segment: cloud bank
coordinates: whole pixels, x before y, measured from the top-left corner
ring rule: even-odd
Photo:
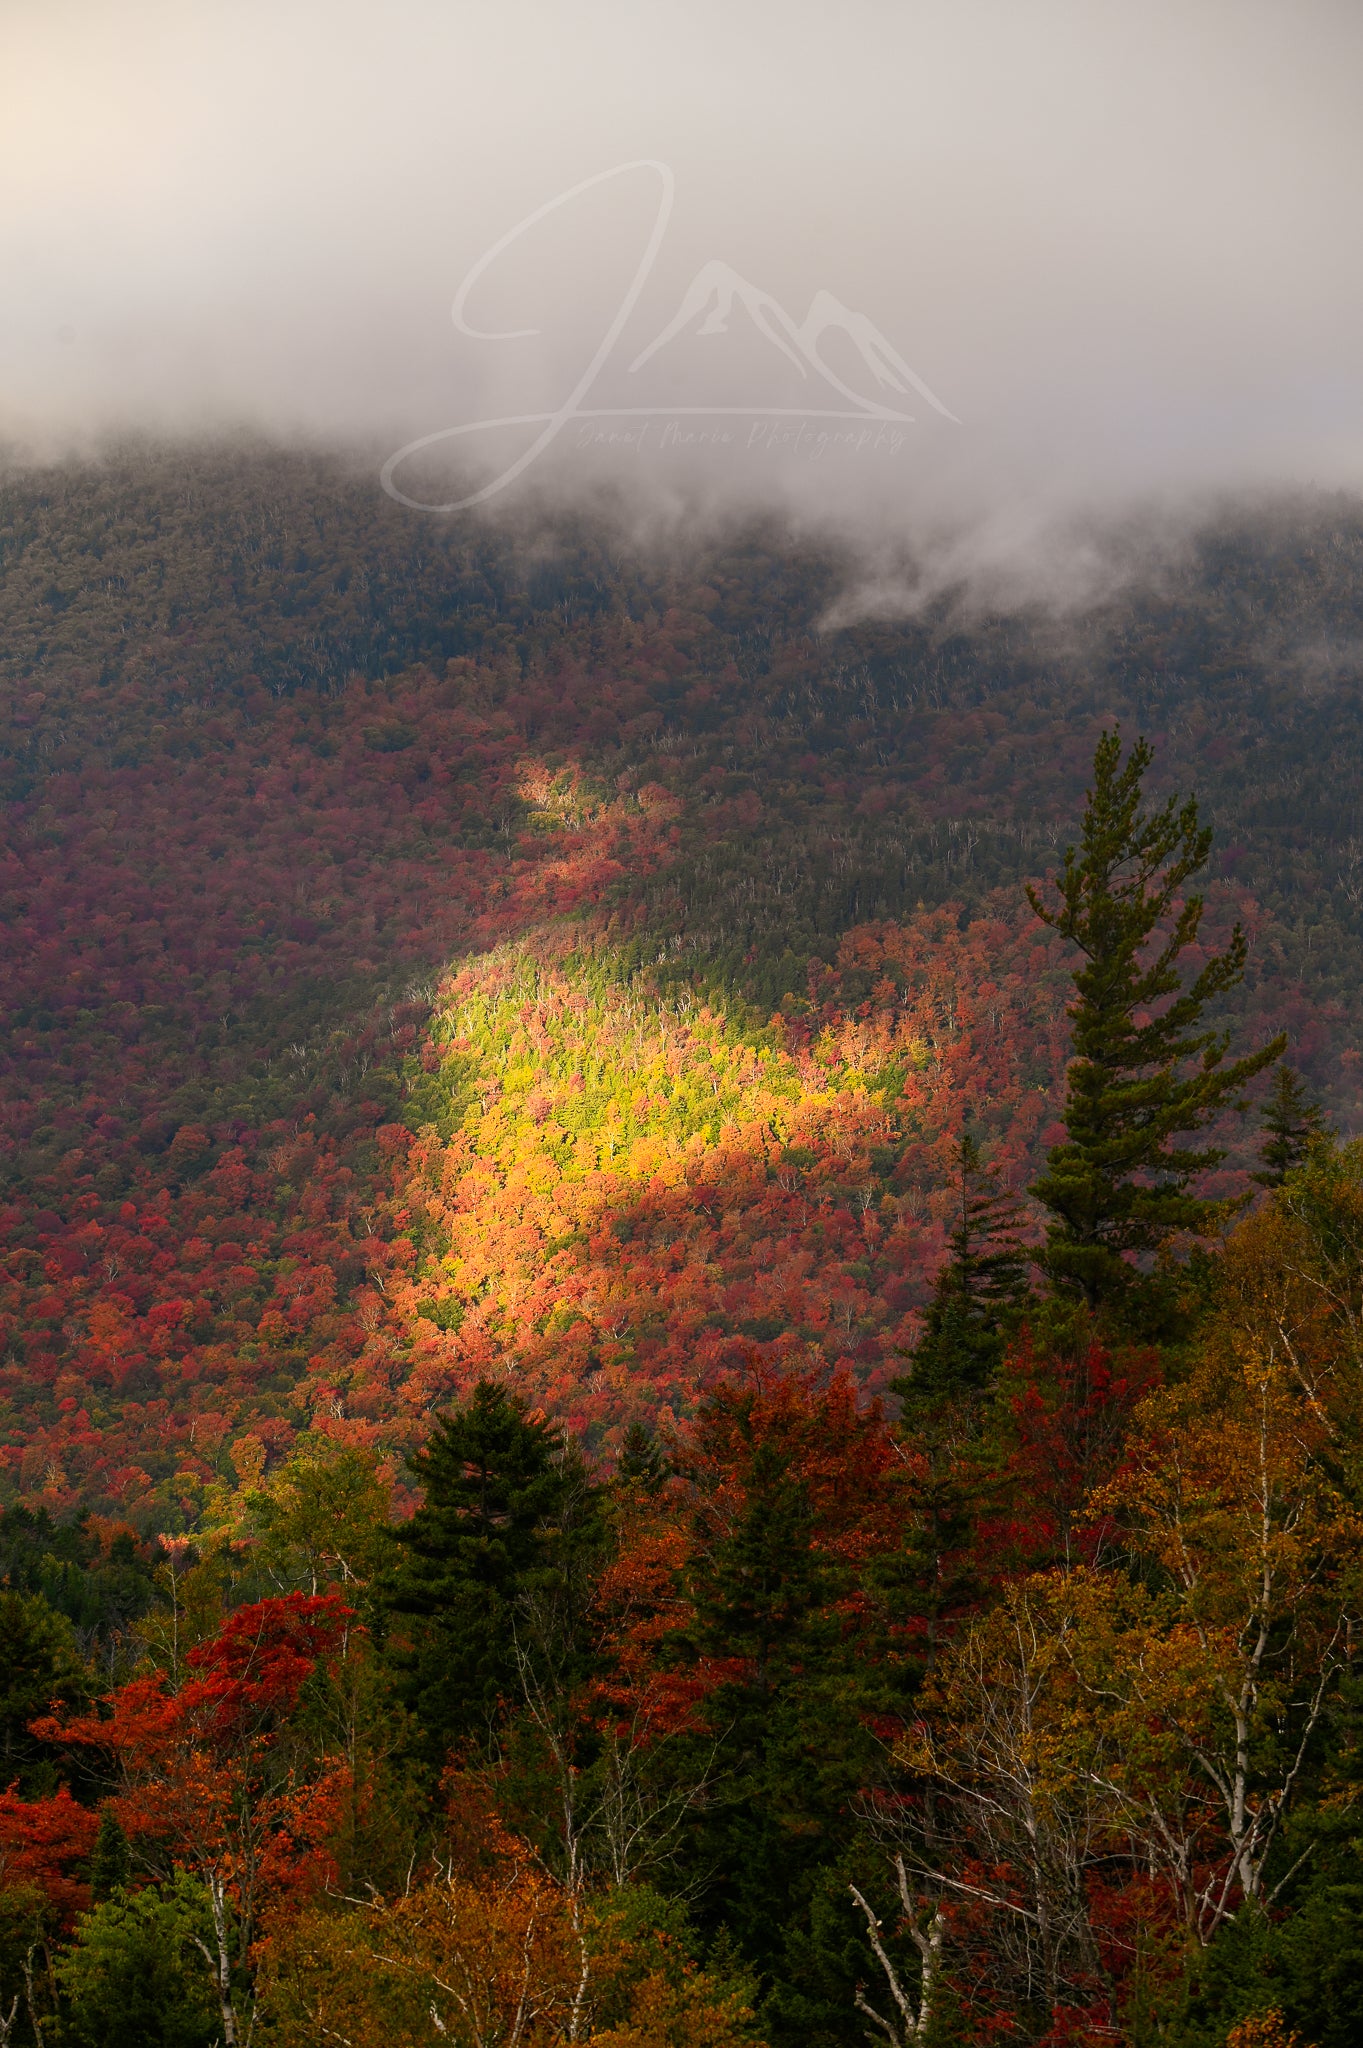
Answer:
[[[503,510],[529,491],[613,491],[656,506],[766,503],[893,533],[918,520],[958,526],[1002,559],[1090,509],[1280,485],[1363,487],[1363,14],[1352,1],[850,0],[843,5],[415,0],[107,5],[10,0],[0,20],[0,441],[45,454],[120,432],[193,433],[240,427],[385,453],[453,427],[505,416],[531,424],[434,441],[394,476],[409,497],[445,503],[498,479],[559,418],[536,460],[493,495]],[[460,282],[502,241],[469,290],[457,325],[449,312]]]

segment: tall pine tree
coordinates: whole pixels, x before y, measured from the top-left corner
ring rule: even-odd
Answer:
[[[1225,1157],[1221,1147],[1179,1144],[1238,1102],[1243,1086],[1282,1054],[1283,1036],[1239,1059],[1227,1060],[1229,1033],[1204,1025],[1204,1009],[1243,979],[1247,943],[1238,924],[1225,951],[1212,957],[1185,984],[1179,958],[1198,941],[1205,901],[1184,887],[1206,865],[1212,838],[1192,798],[1142,812],[1142,780],[1153,756],[1145,740],[1138,740],[1123,765],[1117,730],[1099,739],[1079,846],[1066,851],[1054,908],[1029,886],[1032,909],[1084,955],[1075,978],[1064,1144],[1054,1147],[1033,1191],[1053,1217],[1041,1260],[1056,1290],[1084,1299],[1091,1309],[1120,1313],[1142,1281],[1135,1259],[1157,1252],[1178,1234],[1206,1232],[1225,1210],[1194,1192],[1196,1180]]]

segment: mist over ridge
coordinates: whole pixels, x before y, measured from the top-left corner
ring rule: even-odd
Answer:
[[[250,434],[361,451],[378,466],[405,444],[459,431],[423,456],[434,504],[512,468],[540,428],[485,429],[489,419],[547,419],[578,398],[533,464],[490,501],[498,509],[614,499],[637,531],[766,514],[849,537],[869,561],[866,603],[915,602],[878,556],[931,552],[928,585],[976,576],[1069,602],[1103,587],[1105,547],[1092,536],[1145,507],[1138,524],[1180,526],[1229,494],[1363,485],[1363,267],[1352,261],[1363,158],[1353,99],[1363,67],[1363,20],[1345,4],[1072,9],[1061,5],[822,9],[538,8],[447,11],[413,0],[375,15],[362,7],[127,8],[12,5],[1,28],[0,253],[10,285],[0,348],[0,439],[29,458],[100,445],[111,435]],[[454,325],[455,290],[483,264]],[[637,285],[613,346],[599,348]]]

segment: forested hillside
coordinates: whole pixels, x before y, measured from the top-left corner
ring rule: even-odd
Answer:
[[[206,1486],[233,1482],[230,1448],[244,1427],[281,1453],[317,1407],[374,1429],[403,1417],[433,1325],[412,1308],[458,1285],[389,1290],[389,1267],[424,1271],[445,1227],[403,1177],[442,1045],[501,1090],[511,1039],[483,1002],[470,1039],[451,1022],[441,976],[500,983],[502,946],[592,1010],[601,1071],[568,1126],[605,1134],[623,1116],[634,1161],[600,1211],[649,1188],[648,1149],[703,1138],[708,1164],[674,1167],[674,1203],[724,1148],[780,1145],[794,1197],[894,1204],[896,1250],[886,1267],[820,1240],[825,1283],[867,1296],[845,1347],[871,1369],[922,1298],[940,1247],[940,1150],[966,1102],[1000,1138],[1016,1185],[1055,1117],[1064,973],[1037,953],[1020,891],[1073,827],[1096,732],[1113,716],[1149,733],[1163,786],[1195,781],[1218,832],[1214,917],[1250,931],[1249,1014],[1290,1030],[1294,1056],[1347,1127],[1360,1112],[1359,1056],[1349,1017],[1363,974],[1358,647],[1363,514],[1337,505],[1213,534],[1160,597],[1138,591],[1060,638],[1047,619],[879,623],[822,635],[815,627],[844,567],[748,534],[670,568],[588,529],[523,539],[407,519],[364,478],[296,456],[167,452],[155,458],[12,479],[3,506],[6,836],[4,1038],[9,1470],[24,1499],[119,1508],[141,1526],[190,1527]],[[689,1068],[695,1031],[767,1061],[792,1106],[831,1093],[876,1140],[876,1187],[823,1124],[794,1140],[786,1124],[679,1113],[637,1070],[657,1001],[681,1029],[668,1060]],[[556,1414],[613,1425],[687,1379],[692,1335],[604,1403],[581,1401],[581,1330],[532,1334]],[[443,1333],[444,1387],[525,1338],[513,1317],[498,1336],[484,1306],[465,1339]],[[518,1143],[562,1166],[513,1086],[494,1145],[506,1174]],[[487,1205],[474,1267],[506,1274],[505,1207]],[[706,1287],[743,1291],[749,1264],[717,1244]],[[573,1232],[551,1203],[531,1227],[550,1241]]]
[[[1363,505],[1322,499],[1231,514],[1084,616],[970,610],[947,596],[910,617],[826,626],[858,565],[762,528],[651,552],[603,520],[513,529],[412,519],[339,461],[248,448],[133,450],[104,464],[11,474],[0,487],[0,1573],[14,1656],[0,1705],[12,1790],[0,1793],[0,2021],[19,2039],[178,2041],[263,2040],[788,2043],[1124,2040],[1330,2048],[1351,2038],[1323,1959],[1357,1989],[1358,1310],[1363,1048]],[[1286,1174],[1257,1185],[1267,1062],[1247,1113],[1218,1101],[1202,1195],[1245,1200],[1151,1245],[1160,1309],[1079,1299],[1045,1262],[1054,1210],[1027,1192],[1066,1130],[1075,947],[1027,901],[1077,835],[1101,733],[1152,743],[1146,803],[1194,789],[1214,834],[1204,922],[1178,956],[1191,979],[1244,929],[1247,971],[1210,1013],[1238,1052],[1282,1035],[1300,1081]],[[971,1199],[1007,1253],[984,1323],[959,1324]]]

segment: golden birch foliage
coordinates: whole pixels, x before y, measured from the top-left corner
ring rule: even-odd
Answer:
[[[1252,1722],[1280,1718],[1288,1700],[1313,1696],[1322,1679],[1338,1668],[1363,1556],[1363,1523],[1337,1480],[1339,1345],[1328,1306],[1309,1276],[1310,1247],[1298,1222],[1269,1209],[1240,1226],[1228,1242],[1220,1275],[1217,1316],[1203,1356],[1188,1380],[1150,1396],[1138,1411],[1122,1471],[1093,1497],[1092,1509],[1115,1518],[1133,1551],[1158,1566],[1167,1588],[1171,1626],[1195,1636],[1221,1699]]]
[[[1136,1412],[1121,1471],[1089,1500],[1090,1512],[1113,1523],[1136,1570],[1053,1572],[1015,1587],[949,1650],[922,1702],[923,1722],[904,1759],[933,1785],[939,1818],[929,1874],[947,1897],[993,1913],[988,1939],[1013,1982],[1045,1989],[1083,1982],[1098,1947],[1089,1918],[1091,1882],[1121,1866],[1159,1888],[1162,1915],[1205,1943],[1247,1897],[1271,1904],[1269,1857],[1301,1782],[1314,1733],[1351,1651],[1363,1558],[1363,1524],[1339,1477],[1353,1367],[1342,1364],[1338,1313],[1312,1275],[1313,1248],[1299,1219],[1268,1208],[1231,1237],[1214,1327],[1189,1377],[1148,1397]]]
[[[518,1871],[508,1879],[478,1884],[447,1870],[391,1902],[379,1899],[343,1912],[314,1909],[275,1937],[270,1950],[265,2005],[282,2048],[322,2041],[347,2042],[355,2048],[393,2048],[393,2044],[455,2043],[460,2048],[549,2048],[560,2036],[581,1968],[556,1891],[544,1879]]]
[[[1277,2010],[1245,2018],[1236,2024],[1227,2035],[1226,2048],[1311,2048],[1309,2044],[1294,2030],[1288,2028],[1281,2014]]]
[[[1217,1310],[1211,1345],[1227,1362],[1299,1396],[1317,1423],[1327,1426],[1352,1375],[1341,1376],[1343,1346],[1331,1289],[1321,1280],[1320,1249],[1315,1234],[1279,1200],[1245,1219],[1228,1237],[1217,1267]]]
[[[1356,1430],[1360,1414],[1360,1381],[1363,1377],[1363,1140],[1355,1139],[1341,1145],[1323,1145],[1313,1151],[1307,1163],[1275,1196],[1274,1210],[1297,1225],[1310,1248],[1303,1275],[1322,1298],[1330,1316],[1337,1381],[1348,1384],[1350,1409]]]
[[[614,1922],[531,1867],[521,1866],[471,1877],[438,1869],[397,1900],[374,1899],[307,1911],[277,1932],[269,1945],[262,2005],[278,2048],[313,2048],[322,2041],[367,2048],[557,2048],[570,2041],[614,2048],[756,2048],[743,2001],[694,1970],[660,1933],[624,1943]]]
[[[900,1752],[900,1761],[933,1787],[933,1832],[917,1862],[919,1879],[948,1907],[948,1949],[968,1952],[974,1994],[1007,2009],[1018,2000],[1052,2005],[1071,1997],[1083,2003],[1099,1975],[1100,1959],[1090,1919],[1087,1876],[1110,1847],[1110,1812],[1100,1784],[1111,1746],[1102,1721],[1089,1712],[1071,1653],[1075,1619],[1069,1578],[1055,1572],[1009,1587],[999,1605],[952,1645],[921,1696],[921,1719]]]
[[[616,2024],[594,2027],[586,2037],[594,2048],[761,2048],[749,2026],[752,2015],[738,1994],[725,1992],[692,1968],[677,1973],[655,1968],[631,1989],[627,2015]]]
[[[1205,1941],[1245,1897],[1265,1898],[1265,1865],[1299,1785],[1312,1735],[1349,1654],[1363,1537],[1357,1512],[1335,1482],[1331,1319],[1309,1277],[1309,1245],[1296,1221],[1270,1208],[1235,1231],[1226,1250],[1216,1318],[1203,1354],[1188,1380],[1150,1396],[1137,1413],[1123,1468],[1090,1502],[1095,1513],[1111,1516],[1161,1591],[1141,1599],[1113,1576],[1088,1582],[1075,1644],[1083,1687],[1122,1739],[1123,1764],[1110,1778],[1110,1793],[1137,1850],[1164,1873],[1185,1922]]]

